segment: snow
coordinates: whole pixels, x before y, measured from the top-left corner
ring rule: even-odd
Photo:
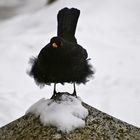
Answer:
[[[43,6],[43,0],[39,1],[35,0],[35,8],[30,5],[29,11],[23,10],[27,8],[28,3],[21,8],[21,14],[20,12],[15,16],[0,22],[0,127],[22,116],[27,108],[40,99],[45,97],[48,98],[52,96],[53,86],[47,86],[42,89],[36,86],[33,79],[28,76],[26,72],[29,67],[28,62],[30,57],[36,56],[41,49],[43,47],[48,43],[51,37],[56,35],[56,28],[57,26],[56,17],[58,10],[66,6],[79,8],[81,10],[81,14],[78,23],[76,34],[77,39],[80,45],[82,45],[88,51],[91,62],[94,66],[96,70],[95,78],[85,85],[81,85],[77,86],[77,93],[82,99],[86,103],[98,109],[116,117],[127,122],[140,127],[140,108],[139,110],[140,102],[140,62],[139,64],[140,56],[139,54],[140,50],[140,7],[140,0],[105,0],[91,0],[84,1],[78,0],[59,0],[55,3],[49,6]],[[66,84],[65,86],[59,85],[57,86],[57,90],[61,92],[62,91],[72,92],[72,85]],[[13,0],[13,3],[17,1]]]
[[[47,1],[45,0],[23,0],[25,1],[19,0],[0,0],[0,19],[1,21],[5,19],[5,20],[12,17],[23,14],[26,14],[27,13],[36,11],[40,9],[46,5]]]
[[[68,133],[73,130],[80,127],[84,127],[85,125],[85,120],[83,120],[87,117],[88,113],[88,110],[82,106],[81,101],[81,100],[75,97],[68,95],[62,95],[62,98],[61,96],[60,101],[55,101],[52,99],[47,99],[43,98],[41,99],[30,107],[27,111],[26,114],[29,113],[31,113],[40,118],[40,120],[44,126],[53,126],[57,127],[58,132],[60,129],[62,132],[66,132]]]

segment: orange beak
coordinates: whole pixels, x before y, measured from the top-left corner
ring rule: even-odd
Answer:
[[[52,46],[54,48],[58,48],[58,45],[55,43],[53,43]]]

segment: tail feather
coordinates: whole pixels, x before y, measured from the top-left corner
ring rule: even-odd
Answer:
[[[59,36],[67,40],[71,41],[76,42],[75,33],[78,20],[80,14],[80,10],[79,10],[75,8],[67,9],[69,8],[64,8],[60,10],[57,16],[58,23],[58,27],[57,32],[58,36]]]

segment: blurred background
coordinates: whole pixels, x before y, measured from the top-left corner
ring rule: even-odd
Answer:
[[[84,102],[94,107],[111,115],[136,126],[140,127],[140,69],[140,0],[87,0],[85,1],[75,0],[10,0],[0,0],[0,127],[24,115],[27,109],[35,102],[42,98],[50,98],[52,94],[53,88],[52,86],[46,86],[45,88],[41,89],[37,86],[32,78],[28,76],[26,72],[31,67],[28,63],[30,57],[36,56],[39,52],[49,41],[51,37],[56,36],[57,30],[57,14],[59,10],[65,7],[75,7],[81,10],[81,14],[77,26],[76,36],[79,44],[83,46],[88,52],[91,63],[96,70],[95,76],[85,85],[78,85],[77,90],[78,94]],[[71,93],[73,88],[71,84],[65,84],[65,86],[58,84],[57,89],[59,91],[67,91]]]

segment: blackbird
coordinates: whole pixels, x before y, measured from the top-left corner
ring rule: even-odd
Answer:
[[[59,83],[64,84],[65,82],[69,83],[73,83],[74,87],[74,90],[72,95],[76,96],[75,82],[77,84],[81,84],[81,83],[85,84],[88,80],[88,78],[92,76],[94,73],[93,69],[92,71],[92,67],[89,63],[88,55],[86,50],[81,46],[77,43],[77,41],[75,37],[75,32],[77,24],[78,19],[81,11],[75,8],[68,9],[70,8],[64,8],[58,12],[57,19],[58,23],[57,32],[57,36],[51,38],[50,43],[49,43],[43,48],[42,49],[38,55],[38,56],[31,59],[31,70],[29,71],[29,75],[33,77],[38,86],[42,86],[47,85],[51,85],[51,83],[54,83],[54,89],[52,99],[56,94],[56,84]]]

